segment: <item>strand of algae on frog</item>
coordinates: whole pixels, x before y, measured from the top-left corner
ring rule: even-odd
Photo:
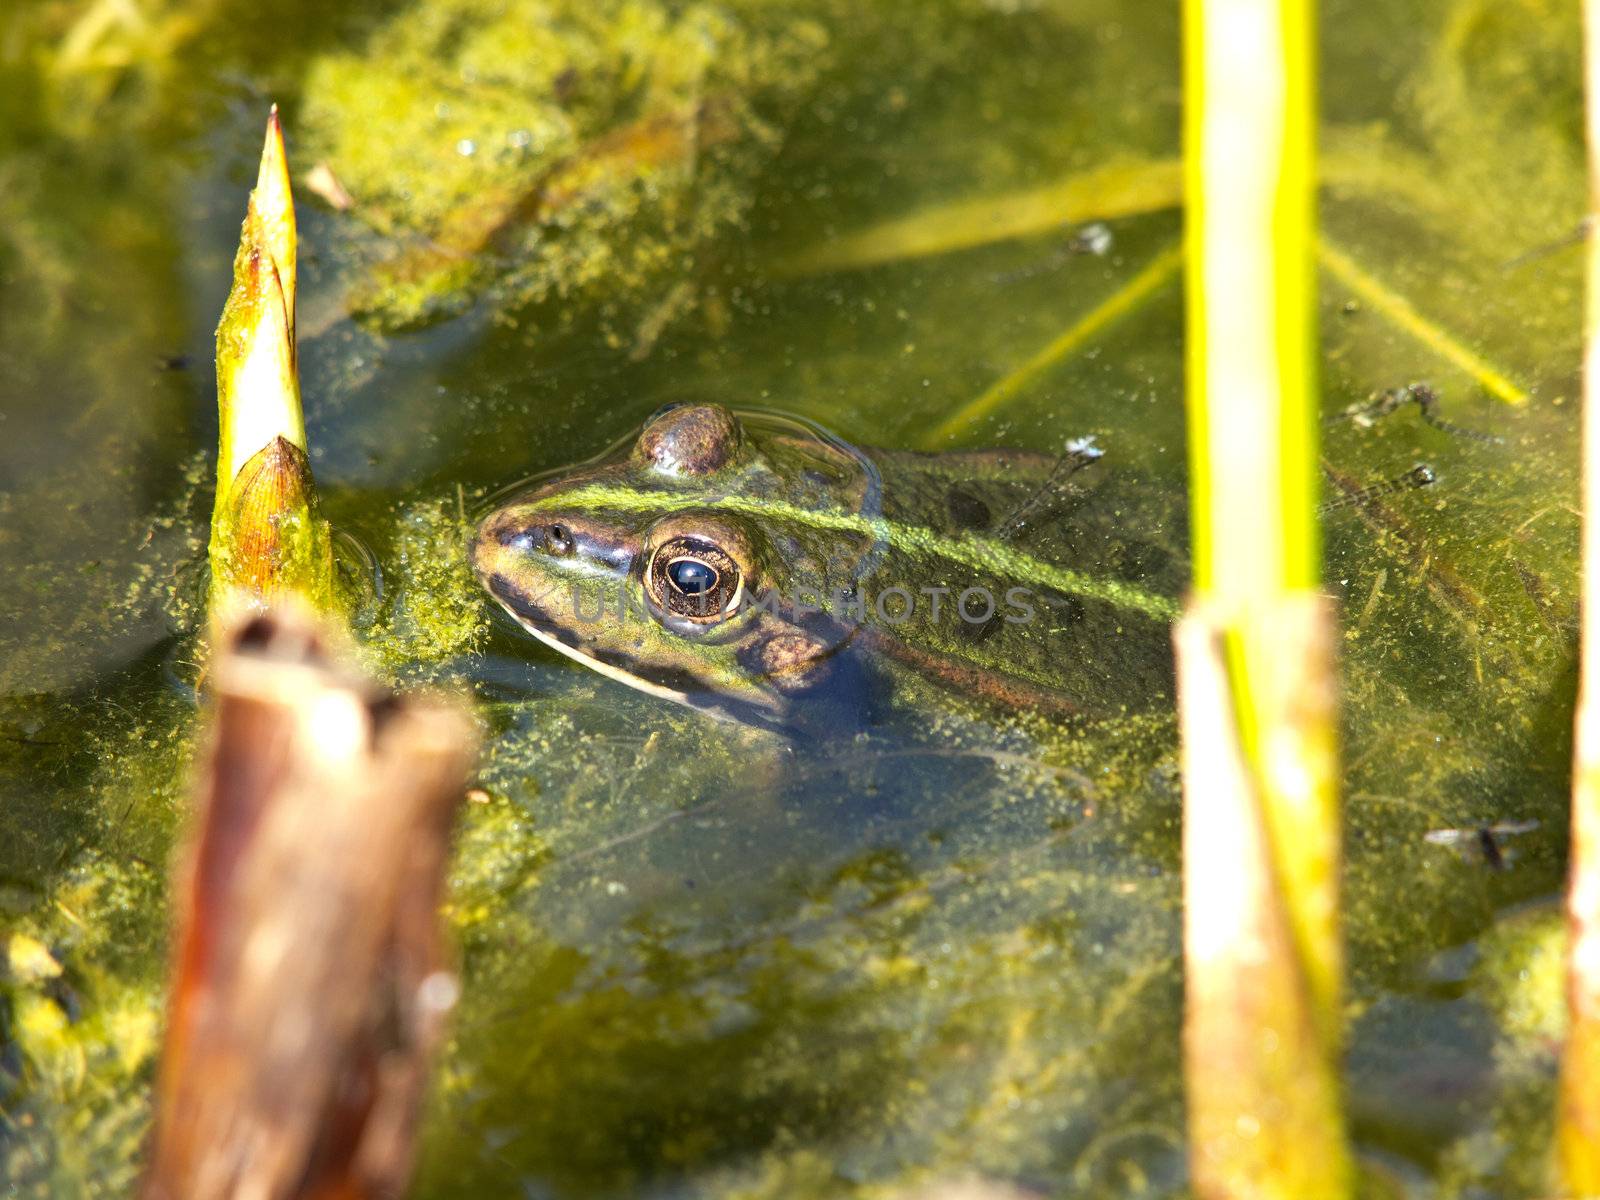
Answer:
[[[1045,372],[1080,349],[1094,337],[1118,321],[1132,313],[1176,276],[1183,262],[1182,242],[1174,242],[1159,253],[1134,277],[1027,360],[936,426],[923,440],[924,447],[932,447],[949,441],[966,431],[995,409],[1011,401]]]
[[[1120,580],[1099,578],[1043,561],[1007,545],[966,536],[947,536],[928,529],[861,514],[810,510],[781,501],[730,496],[699,503],[695,507],[755,518],[767,517],[830,530],[862,534],[886,542],[904,553],[924,559],[939,558],[982,571],[995,572],[1022,582],[1103,601],[1125,610],[1164,621],[1175,620],[1179,610],[1177,602]],[[589,484],[529,504],[529,509],[592,510],[635,513],[669,512],[683,509],[683,497],[671,493],[645,491],[609,484]]]
[[[1380,281],[1359,265],[1349,253],[1323,237],[1318,240],[1318,260],[1326,271],[1394,324],[1425,345],[1437,355],[1468,373],[1489,393],[1505,403],[1519,407],[1530,403],[1530,396],[1502,372],[1445,330],[1419,313],[1409,300]]]
[[[937,206],[873,225],[778,260],[771,269],[778,276],[804,276],[859,269],[909,259],[922,258],[1031,235],[1086,221],[1109,220],[1176,208],[1182,200],[1182,166],[1178,159],[1115,161],[1039,188]]]

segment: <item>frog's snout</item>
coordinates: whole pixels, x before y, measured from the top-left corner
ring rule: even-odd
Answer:
[[[470,561],[479,578],[488,579],[523,564],[531,554],[544,551],[554,538],[548,524],[532,521],[512,510],[502,509],[487,516],[479,525],[474,535],[470,551]]]
[[[571,514],[531,511],[526,506],[512,506],[490,514],[478,526],[469,555],[474,569],[483,580],[498,575],[550,569],[565,573],[574,566],[599,566],[626,569],[629,558],[627,543],[609,529]]]

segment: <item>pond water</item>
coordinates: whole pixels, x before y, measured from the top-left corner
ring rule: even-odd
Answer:
[[[166,866],[184,814],[216,419],[210,352],[268,102],[283,105],[301,219],[300,365],[314,469],[358,593],[357,623],[375,671],[468,696],[483,729],[482,792],[461,816],[448,912],[465,989],[431,1100],[416,1195],[881,1195],[972,1172],[1049,1194],[1178,1196],[1184,1189],[1175,724],[1167,711],[1103,712],[1077,725],[985,713],[911,683],[870,727],[819,745],[716,721],[583,671],[496,617],[465,566],[470,523],[505,484],[596,455],[667,402],[698,399],[791,412],[860,445],[927,450],[1005,446],[1051,453],[1093,435],[1115,477],[1140,484],[1128,536],[1184,544],[1177,21],[1172,6],[1098,0],[827,4],[364,3],[330,23],[313,4],[198,4],[18,4],[0,37],[0,931],[42,941],[61,971],[0,973],[0,1176],[16,1195],[124,1195],[134,1186],[163,998]],[[1326,583],[1342,609],[1351,1123],[1374,1188],[1425,1197],[1542,1195],[1559,1005],[1559,923],[1576,631],[1578,329],[1583,168],[1576,5],[1549,0],[1331,0],[1322,7]],[[1353,414],[1382,393],[1426,380],[1439,400]],[[301,181],[324,162],[356,199],[344,212]],[[1341,504],[1424,463],[1435,483]]]

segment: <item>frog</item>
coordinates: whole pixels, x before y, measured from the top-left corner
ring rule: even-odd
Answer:
[[[1153,485],[1109,474],[1092,439],[1074,440],[1062,454],[1010,449],[928,451],[862,448],[791,414],[687,401],[666,407],[612,449],[578,466],[532,478],[501,493],[475,527],[468,555],[479,584],[518,626],[553,650],[634,689],[729,720],[784,731],[869,725],[884,719],[911,680],[987,712],[1027,712],[1068,721],[1170,706],[1174,690],[1169,631],[1186,571],[1181,513],[1152,510]]]

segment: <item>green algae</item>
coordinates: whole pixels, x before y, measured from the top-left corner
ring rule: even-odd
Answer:
[[[1544,904],[1506,914],[1471,947],[1477,957],[1467,983],[1468,996],[1492,1018],[1492,1036],[1484,1062],[1488,1072],[1483,1105],[1468,1130],[1446,1149],[1441,1162],[1439,1195],[1469,1197],[1490,1186],[1515,1195],[1550,1194],[1555,1185],[1549,1113],[1555,1103],[1555,1065],[1565,1026],[1565,932],[1563,915],[1556,906]]]
[[[479,649],[487,636],[488,620],[465,556],[472,530],[460,492],[455,497],[407,505],[395,516],[392,542],[384,548],[389,594],[371,629],[363,631],[365,642],[389,671],[402,672],[410,666],[438,664]]]
[[[1323,216],[1337,240],[1362,248],[1369,263],[1381,263],[1393,282],[1470,344],[1494,346],[1500,367],[1510,369],[1524,387],[1549,389],[1548,399],[1560,395],[1561,359],[1576,343],[1580,308],[1578,260],[1559,244],[1572,236],[1585,206],[1579,64],[1571,49],[1578,34],[1578,10],[1570,5],[1532,0],[1495,4],[1463,1],[1440,9],[1389,114],[1373,121],[1358,98],[1346,106],[1364,119],[1342,122],[1337,104],[1328,136],[1330,169],[1338,177]],[[1401,244],[1427,246],[1426,257],[1390,254]],[[1494,332],[1515,326],[1517,338],[1497,338]]]
[[[539,791],[544,865],[500,910],[517,935],[470,925],[465,935],[467,995],[438,1102],[449,1127],[479,1131],[435,1144],[420,1193],[502,1189],[528,1169],[568,1190],[652,1188],[695,1177],[716,1194],[737,1194],[757,1176],[803,1169],[823,1147],[839,1184],[968,1162],[974,1139],[996,1170],[1049,1161],[1064,1140],[1084,1177],[1117,1179],[1118,1148],[1096,1143],[1094,1126],[1068,1120],[1060,1088],[1098,1104],[1108,1123],[1159,1116],[1147,1094],[1116,1097],[1119,1064],[1152,1038],[1150,998],[1175,995],[1174,875],[1148,870],[1169,830],[1086,809],[1083,771],[1040,763],[1020,732],[1006,752],[982,726],[945,717],[926,747],[841,746],[831,762],[803,762],[756,733],[741,754],[744,780],[765,759],[766,800],[729,781],[699,730],[671,721],[644,738],[611,732],[645,715],[626,700],[579,713],[587,736],[572,740],[570,724],[516,731],[534,749]],[[495,805],[526,787],[525,769],[512,765],[489,786]],[[674,780],[668,795],[617,769],[628,765]],[[1113,887],[1130,906],[1114,918],[1094,898]],[[1173,1170],[1177,1128],[1154,1140]],[[1007,802],[991,811],[995,777],[1008,776]],[[491,1158],[473,1149],[479,1135],[500,1146]],[[962,814],[988,810],[984,829]],[[1081,748],[1099,767],[1111,757]],[[1106,790],[1129,796],[1110,775]]]
[[[673,283],[693,274],[717,236],[743,224],[752,202],[751,181],[782,140],[767,112],[784,113],[817,77],[829,42],[822,25],[778,5],[669,6],[643,2],[601,6],[564,0],[526,0],[511,4],[455,0],[406,10],[374,34],[360,52],[330,55],[310,65],[301,117],[312,152],[324,159],[355,200],[354,213],[388,238],[391,254],[349,298],[353,311],[383,327],[401,327],[460,312],[486,291],[503,311],[540,304],[601,306],[612,336],[647,351],[652,327],[667,318],[642,312],[652,302],[673,305]]]
[[[0,930],[46,948],[56,971],[31,979],[10,971],[0,982],[0,1174],[19,1196],[128,1195],[137,1181],[139,1157],[149,1125],[148,1084],[157,1053],[165,990],[165,957],[151,952],[166,928],[166,854],[182,808],[193,729],[187,707],[169,700],[146,705],[142,720],[93,736],[89,750],[93,763],[74,785],[52,779],[46,789],[87,793],[91,815],[75,854],[60,854],[44,901],[0,918]]]

